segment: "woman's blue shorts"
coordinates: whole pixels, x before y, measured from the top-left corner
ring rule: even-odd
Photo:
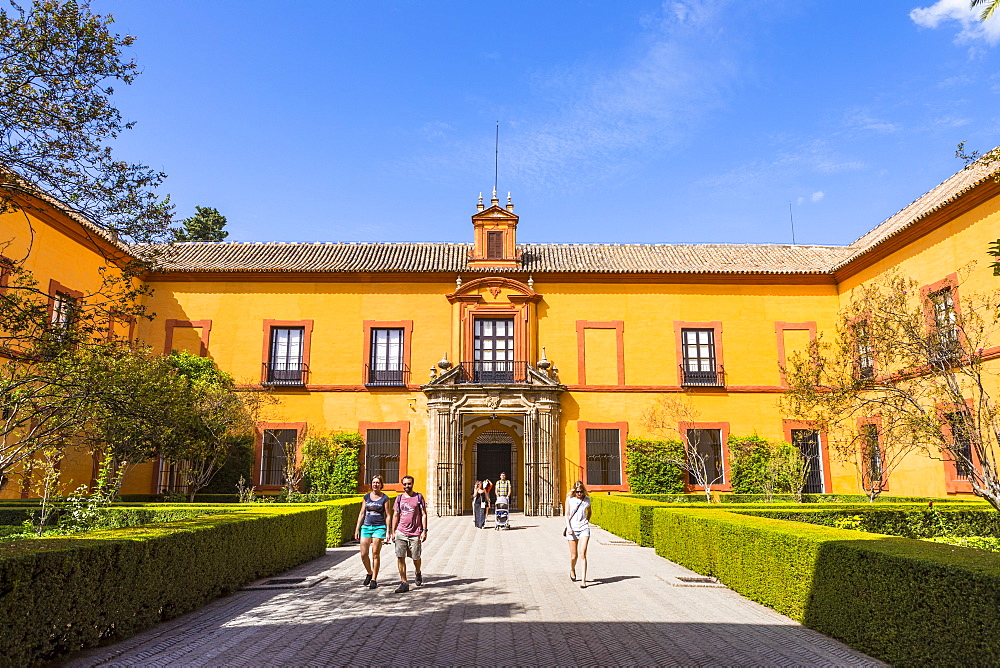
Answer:
[[[363,538],[367,537],[385,540],[387,533],[387,527],[384,525],[361,525],[360,536]]]

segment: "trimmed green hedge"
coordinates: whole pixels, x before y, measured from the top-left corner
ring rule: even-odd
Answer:
[[[657,554],[705,575],[714,576],[734,590],[853,647],[892,664],[964,665],[970,662],[986,665],[1000,662],[1000,555],[983,551],[768,518],[736,514],[721,509],[705,510],[661,507],[654,510],[654,542]]]
[[[871,505],[870,499],[866,495],[850,494],[803,494],[802,503],[863,503]],[[874,503],[922,503],[926,504],[930,502],[941,503],[984,503],[981,499],[961,498],[907,497],[887,496],[879,496]],[[724,493],[718,495],[718,502],[723,503],[738,504],[766,502],[766,497],[761,494],[732,494]],[[782,494],[777,494],[772,497],[774,503],[798,503],[794,495]]]
[[[227,594],[256,579],[279,573],[324,553],[327,523],[324,508],[284,505],[250,507],[229,513],[136,528],[86,533],[71,537],[29,540],[0,544],[0,655],[8,666],[42,663],[82,648],[123,639],[158,622],[188,612],[221,595]]]
[[[643,546],[649,547],[653,545],[652,521],[654,508],[663,507],[663,503],[646,499],[627,496],[611,496],[591,495],[592,510],[591,521],[602,528],[621,537]]]
[[[853,508],[765,509],[732,509],[736,513],[830,526],[835,526],[837,521],[852,518],[858,518],[858,529],[866,532],[912,538],[926,538],[946,535],[955,536],[983,536],[1000,537],[1000,514],[991,508],[971,509],[958,509],[953,506],[945,508],[940,506],[936,508]]]
[[[195,494],[194,503],[239,503],[239,496],[235,494]],[[163,502],[163,495],[145,494],[127,494],[118,496],[119,501],[132,503]],[[314,503],[356,497],[358,494],[311,494],[308,501],[292,501],[296,503]],[[272,493],[258,493],[257,497],[279,497],[280,492]],[[186,499],[173,501],[170,503],[187,503]]]
[[[166,522],[211,514],[231,512],[230,508],[212,508],[188,506],[178,507],[171,504],[170,506],[115,506],[98,509],[101,519],[99,529],[113,529],[133,527],[156,522]],[[16,508],[0,507],[0,525],[19,526],[28,518],[31,511],[37,510],[38,506]],[[61,510],[56,508],[50,517],[48,524],[53,527],[58,520]]]
[[[325,502],[320,504],[327,511],[327,547],[337,547],[353,540],[357,518],[362,506],[362,497],[354,495],[350,498]]]
[[[652,501],[656,501],[662,503],[699,503],[707,505],[704,493],[698,493],[696,494],[639,494],[615,495],[619,497],[627,497]]]

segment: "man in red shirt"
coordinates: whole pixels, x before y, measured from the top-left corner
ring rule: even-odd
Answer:
[[[421,566],[422,544],[427,538],[428,513],[425,500],[422,494],[413,491],[414,479],[411,475],[402,478],[403,493],[396,497],[393,514],[391,534],[394,538],[398,569],[400,574],[400,583],[394,593],[404,593],[409,591],[406,567],[406,557],[410,557],[414,564],[416,586],[422,586]]]

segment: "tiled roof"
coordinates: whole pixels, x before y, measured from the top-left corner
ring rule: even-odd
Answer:
[[[521,253],[521,266],[516,268],[470,268],[467,259],[471,244],[440,243],[228,243],[185,242],[174,245],[174,251],[161,259],[162,271],[235,272],[324,272],[371,273],[394,272],[495,273],[597,272],[602,273],[817,273],[838,262],[850,252],[847,247],[762,244],[526,244],[517,246]]]
[[[516,268],[470,268],[467,259],[472,244],[444,243],[295,243],[279,242],[231,243],[191,242],[175,244],[160,260],[161,271],[220,272],[326,272],[365,273],[423,272],[460,273],[544,273],[548,272],[599,273],[706,273],[807,274],[830,273],[857,258],[995,175],[999,165],[988,166],[981,161],[967,169],[963,169],[891,217],[848,246],[815,246],[766,244],[520,244],[521,266]]]
[[[859,256],[868,252],[905,229],[957,199],[962,195],[988,180],[993,179],[1000,169],[1000,164],[993,161],[980,161],[958,172],[877,226],[850,245],[850,252],[830,269],[837,269]],[[1000,150],[999,147],[988,153]]]

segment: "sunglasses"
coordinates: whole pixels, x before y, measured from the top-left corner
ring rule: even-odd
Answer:
[[[574,490],[573,493],[576,494],[582,494],[585,493],[581,490]]]

